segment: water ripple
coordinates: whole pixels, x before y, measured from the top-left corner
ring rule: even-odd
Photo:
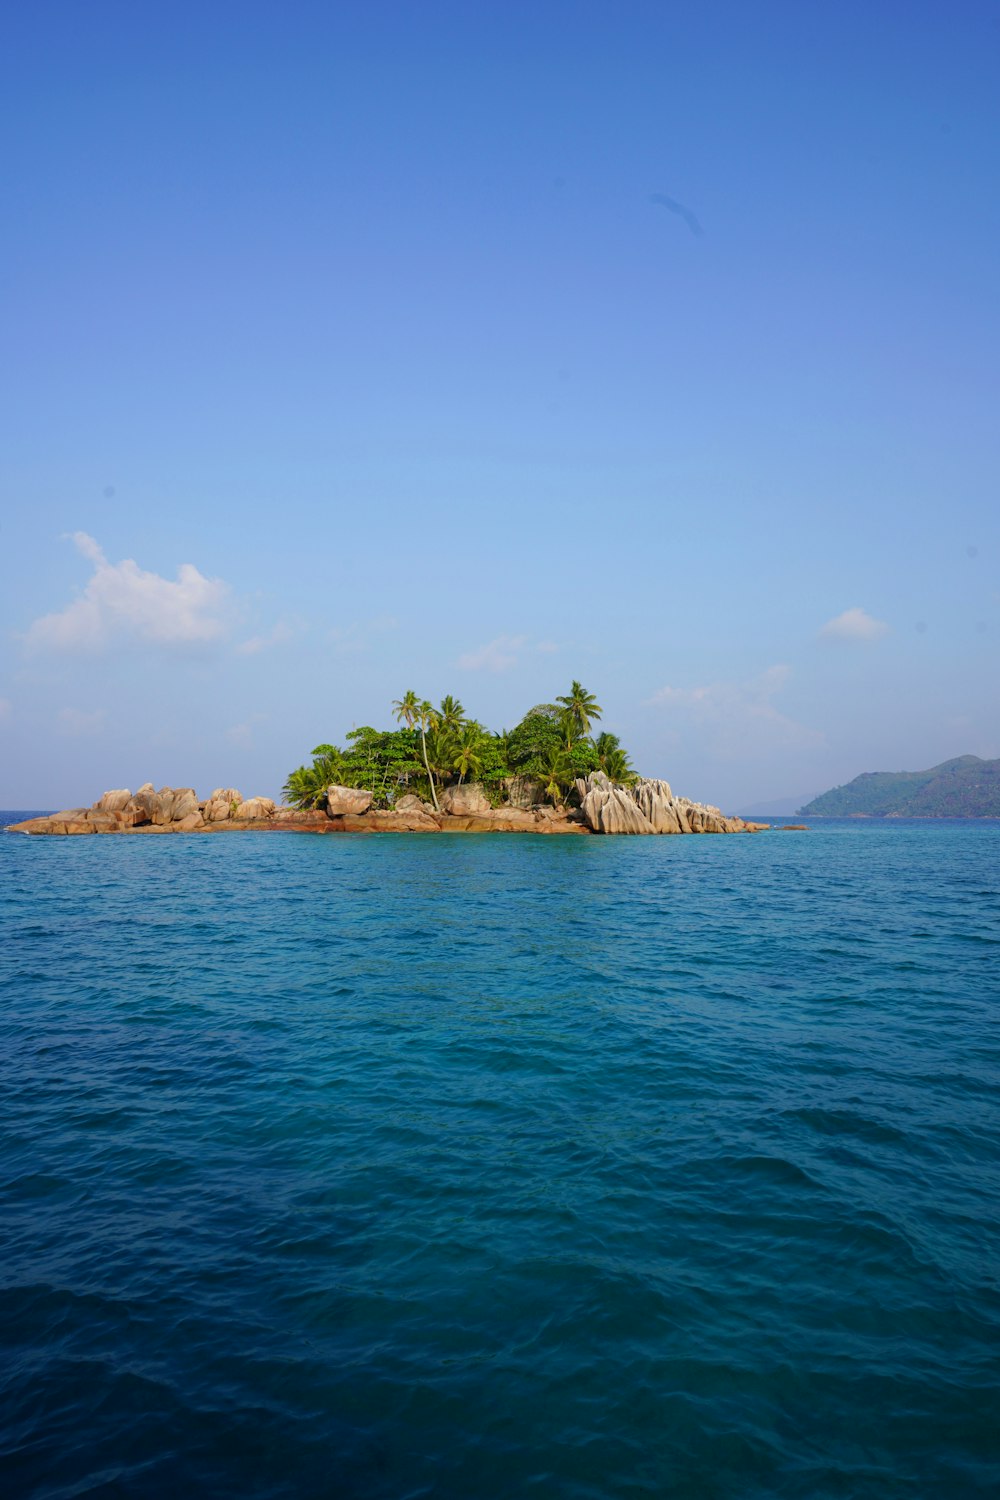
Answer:
[[[63,1500],[86,1494],[459,1500],[558,1495],[560,1500],[967,1496],[1000,1492],[1000,1123],[996,1112],[1000,827],[826,825],[806,838],[617,840],[244,837],[161,841],[0,839],[5,942],[0,950],[0,1396],[0,1467],[6,1494]]]

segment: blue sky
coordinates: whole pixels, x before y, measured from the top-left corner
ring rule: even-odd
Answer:
[[[727,808],[823,789],[870,768],[917,768],[963,752],[1000,756],[1000,506],[997,502],[1000,218],[1000,10],[991,4],[575,4],[86,6],[40,2],[6,16],[2,82],[3,455],[0,476],[0,806],[47,806],[94,799],[106,786],[155,781],[274,794],[315,743],[389,717],[389,702],[411,686],[435,700],[450,691],[495,728],[582,678],[644,771]]]

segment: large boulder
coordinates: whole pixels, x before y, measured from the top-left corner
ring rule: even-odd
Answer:
[[[182,821],[199,810],[199,801],[193,788],[175,789],[164,785],[156,795],[159,799],[159,809],[152,817],[153,823],[165,825]]]
[[[393,805],[393,811],[400,813],[412,813],[423,812],[427,810],[423,800],[413,793],[408,793],[396,799]]]
[[[505,779],[503,784],[508,803],[512,808],[526,810],[532,809],[543,801],[542,789],[538,782],[523,776],[514,776]]]
[[[326,791],[326,806],[327,816],[331,818],[343,816],[359,816],[365,814],[371,806],[372,795],[370,791],[331,784]]]
[[[133,794],[127,789],[107,790],[95,805],[94,810],[107,813],[120,811],[126,808]]]
[[[161,811],[161,801],[157,793],[148,784],[134,793],[126,805],[126,810],[132,812],[134,824],[138,826],[152,823],[154,819],[159,819]]]
[[[233,816],[239,816],[238,810],[243,802],[241,794],[234,788],[216,788],[204,806],[203,815],[206,823],[216,823],[229,821]]]
[[[239,820],[258,821],[272,819],[276,810],[276,805],[273,800],[265,797],[256,797],[245,800],[239,807],[238,814]]]
[[[487,816],[493,810],[481,784],[471,782],[446,788],[439,797],[440,808],[445,813],[455,816]]]

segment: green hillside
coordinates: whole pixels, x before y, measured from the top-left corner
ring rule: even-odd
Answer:
[[[849,783],[820,795],[800,810],[801,815],[843,817],[856,816],[879,817],[1000,817],[1000,760],[984,760],[968,754],[924,771],[864,773]]]

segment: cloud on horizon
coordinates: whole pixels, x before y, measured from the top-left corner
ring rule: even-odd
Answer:
[[[175,581],[139,568],[131,558],[112,565],[96,540],[84,532],[75,532],[71,538],[80,554],[93,564],[93,571],[81,595],[59,611],[42,616],[32,623],[22,637],[28,649],[77,652],[98,651],[118,642],[140,641],[167,648],[184,647],[218,641],[227,631],[225,611],[230,591],[224,580],[207,578],[190,563],[181,564]]]
[[[822,640],[854,642],[871,642],[884,636],[890,628],[887,622],[876,619],[860,606],[846,610],[827,622],[820,628],[819,635]]]
[[[251,637],[239,643],[235,648],[238,653],[244,655],[255,655],[273,646],[284,644],[291,640],[295,633],[291,625],[283,620],[279,620],[271,630],[265,634]]]
[[[707,748],[720,759],[741,759],[763,751],[812,749],[824,744],[823,734],[797,722],[779,710],[772,701],[784,690],[792,671],[787,665],[779,664],[769,668],[759,676],[742,683],[722,682],[686,689],[664,686],[646,700],[647,706],[668,708],[692,729],[702,735]]]
[[[543,654],[549,654],[559,651],[559,646],[550,640],[543,640],[532,644],[526,635],[515,636],[503,634],[482,646],[459,656],[456,663],[459,669],[471,671],[486,671],[497,674],[509,671],[517,665],[522,655],[527,651]]]

